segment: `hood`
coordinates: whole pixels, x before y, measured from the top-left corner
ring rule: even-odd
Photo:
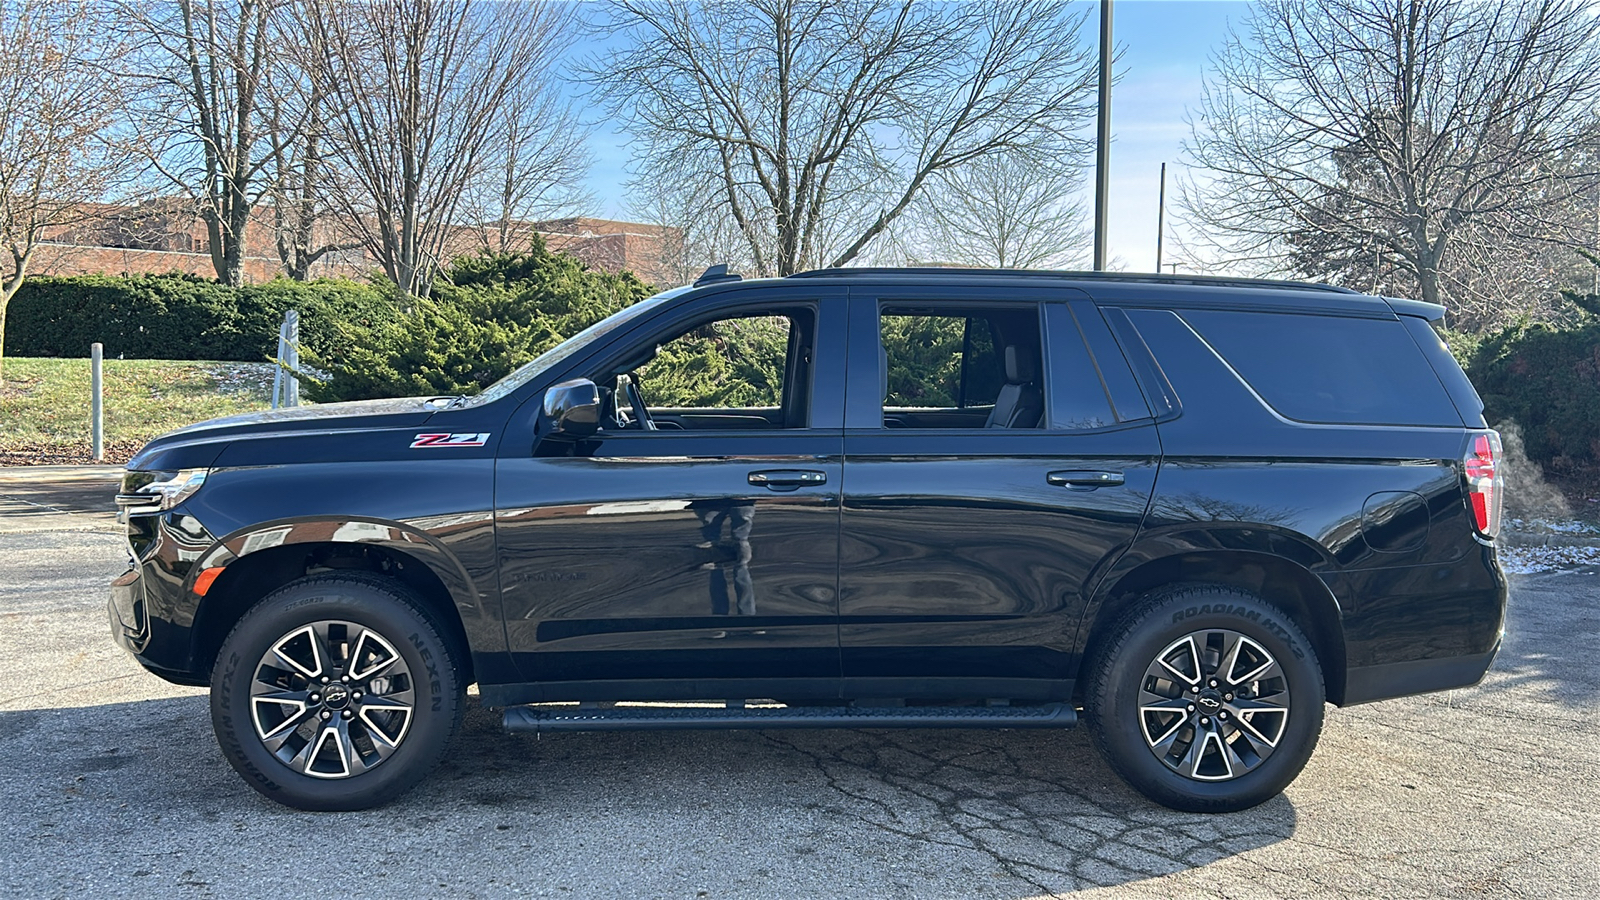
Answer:
[[[208,466],[231,440],[242,437],[273,436],[298,432],[321,432],[409,427],[421,424],[442,408],[439,397],[413,397],[323,404],[276,409],[206,420],[156,437],[128,462],[128,469]]]

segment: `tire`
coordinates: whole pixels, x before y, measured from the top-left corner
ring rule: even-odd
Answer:
[[[385,804],[417,784],[442,760],[463,719],[464,690],[454,652],[416,594],[397,582],[359,572],[303,577],[268,595],[241,618],[223,643],[211,676],[211,711],[215,734],[225,757],[253,789],[282,804],[305,810],[357,810]]]
[[[1090,664],[1085,714],[1098,746],[1110,766],[1131,786],[1158,804],[1188,812],[1228,812],[1251,808],[1279,794],[1299,774],[1315,748],[1323,721],[1324,687],[1320,665],[1310,642],[1292,619],[1273,605],[1247,592],[1222,586],[1186,585],[1157,590],[1114,627]]]

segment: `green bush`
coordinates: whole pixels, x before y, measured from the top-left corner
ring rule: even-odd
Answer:
[[[575,258],[549,252],[541,244],[528,253],[460,258],[439,278],[429,298],[395,300],[399,312],[391,318],[364,322],[348,320],[335,324],[332,340],[325,346],[309,346],[303,359],[323,375],[317,379],[303,378],[307,398],[320,402],[434,394],[475,393],[591,324],[649,295],[649,289],[633,275],[589,271]]]
[[[1600,465],[1600,317],[1590,314],[1574,327],[1561,328],[1541,323],[1521,322],[1484,338],[1472,352],[1466,370],[1485,402],[1485,415],[1492,424],[1512,420],[1520,425],[1528,456],[1540,464],[1557,470]]]
[[[789,319],[781,316],[755,316],[722,320],[700,327],[661,346],[657,355],[638,370],[642,390],[650,405],[664,407],[707,406],[721,408],[779,407],[789,338]]]
[[[275,354],[278,326],[287,308],[301,311],[301,344],[321,351],[333,348],[336,322],[361,322],[377,325],[396,317],[395,306],[380,289],[348,281],[328,280],[306,283],[281,280],[233,288],[200,277],[173,273],[161,275],[41,277],[28,280],[11,303],[7,316],[6,352],[13,356],[81,358],[88,355],[90,343],[101,342],[108,358],[263,361]]]

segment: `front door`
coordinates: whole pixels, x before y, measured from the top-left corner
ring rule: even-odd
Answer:
[[[572,375],[589,377],[610,393],[609,414],[600,434],[573,455],[506,456],[498,461],[495,521],[508,639],[517,664],[527,681],[564,684],[635,682],[637,698],[836,697],[839,666],[837,627],[838,522],[842,476],[842,382],[816,373],[843,370],[843,300],[766,300],[763,307],[732,306],[689,312]]]
[[[1160,453],[1154,424],[1120,355],[1098,359],[1088,351],[1072,305],[1021,293],[919,290],[851,297],[851,379],[846,418],[840,605],[845,696],[1067,699],[1077,662],[1076,633],[1093,579],[1136,535],[1153,489]],[[1076,311],[1103,332],[1097,311],[1085,299]]]

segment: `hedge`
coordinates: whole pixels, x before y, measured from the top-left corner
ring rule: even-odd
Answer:
[[[457,258],[435,281],[429,299],[406,299],[403,310],[390,319],[375,322],[351,320],[336,324],[329,345],[309,347],[302,360],[323,376],[302,378],[306,398],[319,402],[431,394],[475,393],[591,324],[649,295],[650,291],[636,276],[589,270],[578,259],[550,251],[539,241],[528,253]]]
[[[1600,466],[1600,316],[1588,315],[1574,327],[1562,328],[1542,323],[1521,322],[1482,339],[1475,347],[1467,348],[1466,370],[1485,403],[1485,416],[1492,425],[1512,420],[1520,426],[1527,453],[1536,462],[1559,471]]]
[[[200,277],[173,273],[160,275],[40,277],[27,280],[9,306],[6,328],[6,353],[12,356],[87,357],[91,343],[100,342],[109,358],[261,361],[275,354],[278,327],[286,310],[293,308],[301,312],[301,342],[314,351],[332,347],[338,321],[375,325],[394,319],[398,310],[382,289],[349,281],[327,280],[303,283],[280,279],[262,284],[230,287]]]

